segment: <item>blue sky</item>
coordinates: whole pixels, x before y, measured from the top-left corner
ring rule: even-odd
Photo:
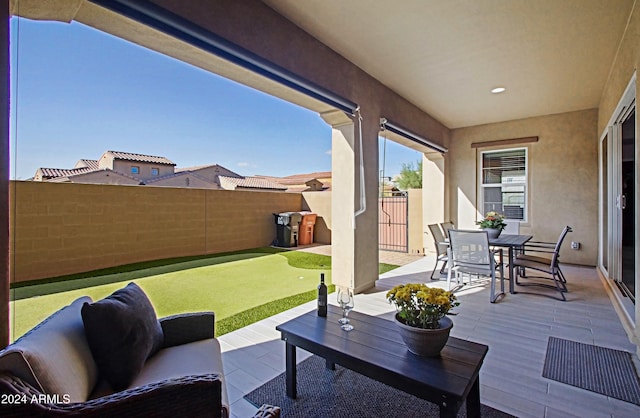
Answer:
[[[105,150],[113,150],[165,156],[181,167],[208,164],[219,164],[242,175],[264,175],[283,176],[331,169],[331,129],[316,113],[112,36],[77,23],[38,22],[11,18],[12,65],[11,178],[29,179],[39,167],[72,168],[80,158],[98,159]],[[387,145],[386,176],[393,176],[400,171],[402,163],[415,162],[421,158],[418,152],[388,141]]]

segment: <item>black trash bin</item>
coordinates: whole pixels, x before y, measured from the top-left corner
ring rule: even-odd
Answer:
[[[281,247],[294,247],[298,245],[298,241],[299,225],[303,216],[299,212],[282,212],[274,215],[276,226],[276,240],[275,245]]]

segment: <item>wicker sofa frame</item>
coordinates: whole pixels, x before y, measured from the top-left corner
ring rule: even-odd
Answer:
[[[65,403],[63,399],[43,393],[27,382],[14,375],[4,372],[0,374],[0,417],[163,417],[172,418],[178,416],[223,418],[222,397],[223,378],[216,374],[189,375],[165,380],[127,389],[83,402]],[[214,337],[214,328],[215,316],[213,312],[202,312],[176,315],[159,319],[164,335],[163,349]],[[263,405],[254,417],[278,417],[281,409],[268,405]],[[27,333],[23,339],[56,315],[54,314]]]

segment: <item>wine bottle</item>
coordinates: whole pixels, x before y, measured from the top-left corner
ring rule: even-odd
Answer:
[[[323,317],[327,317],[327,303],[328,299],[327,294],[327,287],[324,282],[324,273],[321,273],[320,279],[320,283],[318,287],[318,295],[317,306],[318,304],[317,312],[318,316]]]

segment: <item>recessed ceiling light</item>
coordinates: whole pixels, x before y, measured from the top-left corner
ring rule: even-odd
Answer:
[[[491,93],[496,94],[504,92],[507,89],[504,87],[496,87],[491,90]]]

